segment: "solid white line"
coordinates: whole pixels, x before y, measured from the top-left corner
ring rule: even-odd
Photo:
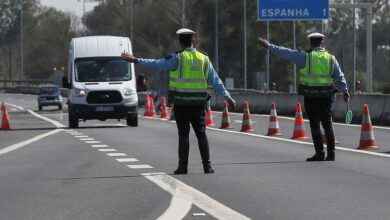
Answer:
[[[118,162],[138,162],[138,159],[134,158],[120,158],[116,159]]]
[[[127,156],[127,154],[123,153],[107,153],[106,155],[113,157],[120,156]]]
[[[185,202],[184,204],[176,202],[171,202],[170,206],[162,216],[164,219],[181,219],[175,216],[175,209],[186,209],[187,214],[189,210],[188,207],[188,203],[192,203],[212,216],[218,219],[231,220],[245,220],[249,219],[249,218],[235,211],[192,187],[187,185],[180,181],[170,176],[163,173],[142,173],[143,176],[174,196],[180,196],[180,200]]]
[[[334,125],[337,125],[347,127],[361,127],[361,125],[355,124],[349,124],[333,122]],[[277,119],[284,119],[294,121],[295,119],[295,117],[280,116],[276,116],[279,118]],[[373,125],[372,127],[376,129],[379,129],[390,130],[390,127],[376,126]],[[251,114],[251,116],[256,116],[265,117],[269,118],[269,115],[261,114]],[[243,113],[241,113],[229,112],[229,115],[241,115],[241,117]],[[222,112],[216,111],[212,111],[221,114],[222,114]],[[309,122],[309,120],[308,119],[304,119],[305,122]]]
[[[145,164],[142,164],[138,165],[127,165],[129,168],[134,169],[149,169],[154,168],[152,166]]]
[[[8,103],[5,104],[11,106],[20,110],[24,110],[24,108],[19,106]],[[12,100],[12,99],[13,98],[9,99]]]
[[[86,143],[91,144],[99,144],[103,142],[99,141],[85,141]]]
[[[0,155],[5,154],[20,148],[25,146],[29,144],[44,138],[53,134],[57,133],[61,131],[63,131],[63,129],[56,129],[51,131],[34,137],[16,144],[11,145],[11,146],[6,147],[0,150]]]
[[[114,149],[98,149],[98,151],[105,152],[114,152],[118,150]]]
[[[102,144],[98,145],[91,145],[92,147],[97,148],[108,147],[108,145]]]
[[[30,110],[27,110],[28,112],[37,117],[44,120],[49,122],[56,126],[56,127],[61,128],[65,128],[66,126],[57,121],[51,119],[40,115]]]
[[[250,136],[263,138],[268,139],[277,140],[286,142],[295,143],[313,146],[313,143],[309,142],[305,142],[296,140],[285,139],[277,137],[262,135],[258,134],[241,132],[237,131],[227,130],[217,128],[207,127],[207,129],[213,130],[221,132],[233,133],[237,134]],[[352,148],[341,147],[336,145],[336,147],[335,148],[339,150],[344,151],[362,154],[377,156],[382,157],[390,158],[390,154],[380,153],[376,152],[372,152],[360,150],[350,149]],[[153,119],[153,118],[144,117],[144,118]],[[175,123],[175,120],[170,122]]]
[[[96,139],[92,138],[82,138],[79,140],[86,141],[92,141]]]

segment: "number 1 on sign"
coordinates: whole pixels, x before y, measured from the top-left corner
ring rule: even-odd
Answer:
[[[326,16],[326,8],[324,8],[323,11],[323,16]]]

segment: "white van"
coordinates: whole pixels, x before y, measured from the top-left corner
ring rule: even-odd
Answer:
[[[69,88],[68,100],[69,124],[69,128],[77,128],[80,120],[98,119],[103,121],[107,119],[121,119],[126,118],[128,126],[134,127],[138,126],[138,98],[136,90],[136,81],[134,69],[134,64],[129,63],[121,59],[121,53],[125,51],[132,54],[132,47],[129,38],[112,36],[90,36],[88,37],[73,38],[70,44],[69,55],[68,78],[64,77],[63,80],[64,87]]]

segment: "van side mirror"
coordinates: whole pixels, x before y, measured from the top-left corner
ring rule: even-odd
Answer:
[[[70,88],[70,84],[67,77],[65,76],[63,76],[62,79],[62,88]]]

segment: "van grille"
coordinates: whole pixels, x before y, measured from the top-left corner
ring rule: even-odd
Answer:
[[[119,103],[122,101],[122,97],[120,93],[117,91],[91,91],[90,93],[89,91],[87,98],[87,102],[91,104],[114,103]]]

